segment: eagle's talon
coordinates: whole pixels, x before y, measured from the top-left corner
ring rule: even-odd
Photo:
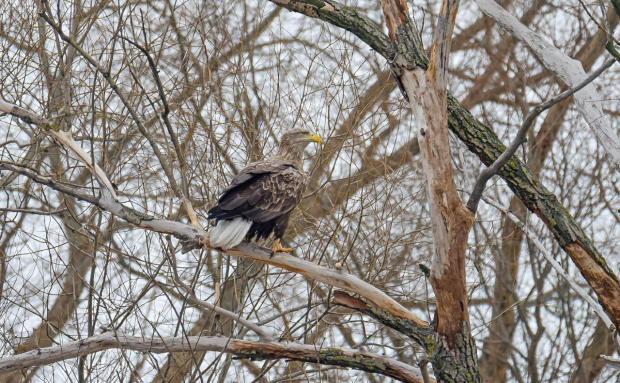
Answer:
[[[279,252],[288,253],[290,254],[291,253],[295,250],[294,249],[289,247],[283,247],[281,244],[280,240],[276,240],[273,245],[271,249],[272,252],[271,255],[272,256],[277,253]]]
[[[210,248],[210,242],[208,238],[206,237],[202,237],[202,236],[198,238],[198,244],[200,248],[206,249]]]

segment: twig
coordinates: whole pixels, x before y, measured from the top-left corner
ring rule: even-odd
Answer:
[[[157,66],[148,49],[129,39],[121,36],[121,38],[137,48],[145,55],[155,81],[160,99],[163,105],[163,110],[160,114],[172,142],[178,160],[180,165],[180,170],[183,204],[190,220],[193,225],[199,226],[197,215],[192,205],[189,195],[189,183],[186,175],[188,167],[181,149],[175,132],[169,119],[170,109],[169,105],[159,73]]]
[[[234,320],[256,332],[264,340],[274,340],[269,333],[261,334],[260,332],[261,327],[268,323],[268,321],[263,320],[257,323],[251,322],[239,317],[238,315],[234,313],[217,306],[214,306],[209,303],[198,298],[190,290],[191,294],[190,296],[185,296],[186,292],[176,288],[174,284],[159,281],[155,278],[133,268],[121,258],[119,258],[119,263],[122,268],[132,274],[149,282],[154,284],[158,288],[166,294],[170,295],[177,299],[182,301],[185,300],[194,307],[202,312],[207,313],[211,311],[215,311],[220,314]],[[255,331],[253,327],[257,327],[260,331]],[[306,307],[305,304],[302,308]]]
[[[499,173],[501,169],[512,157],[521,145],[526,142],[526,134],[540,114],[554,105],[566,99],[586,86],[600,75],[615,63],[615,59],[610,59],[576,86],[563,92],[549,100],[542,103],[533,108],[528,114],[522,124],[516,136],[511,143],[495,161],[494,163],[482,170],[476,182],[467,204],[468,209],[475,213],[487,183],[492,177]]]

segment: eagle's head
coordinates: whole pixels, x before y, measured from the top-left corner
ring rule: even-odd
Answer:
[[[323,142],[319,135],[303,128],[295,128],[285,132],[281,137],[279,149],[279,156],[297,162],[301,162],[303,156],[303,152],[307,145],[312,142],[319,144]]]
[[[301,147],[302,149],[306,147],[310,142],[314,142],[320,144],[323,142],[321,138],[318,134],[312,132],[306,129],[300,128],[296,128],[287,131],[283,134],[281,139],[280,146],[294,146]]]

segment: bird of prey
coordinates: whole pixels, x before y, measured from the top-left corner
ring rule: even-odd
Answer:
[[[293,129],[284,133],[276,155],[250,164],[237,174],[219,198],[217,205],[209,210],[207,218],[216,220],[216,225],[209,233],[210,247],[226,250],[235,247],[243,241],[273,239],[272,252],[292,252],[293,249],[282,247],[281,240],[288,225],[290,215],[301,199],[309,177],[303,170],[303,151],[310,142],[323,143],[320,136],[303,129]]]

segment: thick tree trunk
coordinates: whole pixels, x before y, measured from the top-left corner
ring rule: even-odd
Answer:
[[[470,334],[465,266],[465,257],[468,235],[474,223],[474,213],[466,208],[459,196],[454,182],[448,131],[447,98],[447,70],[451,36],[458,6],[456,1],[444,0],[438,22],[431,57],[430,67],[427,71],[424,60],[420,60],[414,53],[424,52],[418,32],[408,13],[407,1],[402,0],[383,0],[382,5],[390,37],[397,53],[392,64],[403,91],[413,111],[425,178],[430,209],[434,249],[431,280],[436,299],[435,340],[433,349],[429,351],[435,375],[440,382],[480,382],[475,342]]]

